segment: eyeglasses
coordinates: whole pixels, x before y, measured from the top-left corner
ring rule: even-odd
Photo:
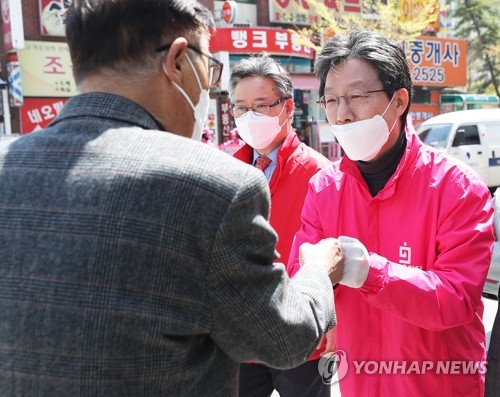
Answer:
[[[270,112],[272,107],[274,107],[281,103],[285,102],[286,100],[291,99],[288,97],[284,97],[280,99],[271,104],[266,104],[264,103],[258,104],[253,107],[248,107],[240,105],[232,105],[231,111],[230,111],[233,117],[238,118],[246,114],[250,109],[254,114],[258,115],[268,115]]]
[[[347,91],[345,95],[338,97],[332,94],[322,96],[318,102],[325,113],[333,113],[338,109],[340,98],[344,98],[346,105],[352,107],[350,108],[355,108],[363,105],[367,96],[370,94],[385,91],[384,89],[376,90],[369,91],[365,92],[360,89],[354,89]]]
[[[220,83],[223,69],[223,63],[218,60],[210,55],[206,54],[197,48],[189,44],[188,43],[187,47],[201,55],[206,56],[209,60],[209,66],[208,64],[209,72],[209,79],[211,87],[216,86]],[[160,52],[168,50],[172,44],[167,44],[156,49],[156,52]]]

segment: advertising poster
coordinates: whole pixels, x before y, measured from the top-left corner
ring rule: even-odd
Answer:
[[[71,4],[72,0],[39,0],[40,21],[41,35],[60,37],[65,37],[64,14]]]

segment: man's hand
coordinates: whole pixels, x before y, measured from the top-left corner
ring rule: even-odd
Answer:
[[[337,284],[343,278],[344,256],[339,240],[332,238],[327,238],[320,241],[316,244],[304,243],[300,246],[299,253],[299,260],[302,267],[310,265],[323,266],[327,272],[333,285]]]

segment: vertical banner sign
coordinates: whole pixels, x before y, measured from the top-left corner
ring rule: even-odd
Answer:
[[[217,100],[215,99],[210,99],[209,110],[205,127],[213,131],[215,139],[215,143],[218,143],[218,127],[217,106]]]
[[[22,13],[21,0],[1,0],[2,28],[3,32],[4,50],[6,52],[17,50],[24,48],[24,33]]]
[[[222,133],[222,141],[224,142],[230,134],[229,133],[231,129],[230,101],[228,98],[224,98],[220,100],[220,121]]]
[[[7,64],[8,86],[9,98],[10,106],[15,107],[19,107],[23,105],[23,97],[21,77],[21,68],[18,59],[17,55],[13,54],[9,54],[7,58]]]
[[[2,25],[3,35],[3,39],[4,43],[5,51],[9,51],[13,50],[12,37],[11,19],[10,10],[10,3],[9,5],[10,0],[1,0]]]

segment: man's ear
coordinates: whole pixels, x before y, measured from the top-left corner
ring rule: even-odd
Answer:
[[[182,85],[182,68],[184,64],[185,66],[184,59],[185,55],[187,46],[187,40],[183,37],[178,37],[173,41],[164,58],[162,62],[163,70],[171,81],[179,85]]]
[[[397,108],[397,112],[398,116],[401,116],[407,108],[409,101],[409,95],[408,91],[404,88],[401,88],[395,92],[394,102],[396,102]]]
[[[287,99],[285,103],[286,113],[287,111],[288,116],[292,121],[294,112],[295,109],[294,100],[290,98],[291,99]]]

